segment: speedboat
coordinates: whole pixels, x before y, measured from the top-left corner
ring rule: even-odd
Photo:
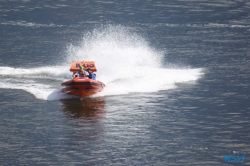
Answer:
[[[91,79],[83,75],[78,75],[75,73],[80,72],[80,66],[83,66],[85,70],[86,68],[90,69],[91,72],[96,72],[97,70],[94,61],[73,61],[71,65],[70,72],[73,72],[73,77],[72,79],[62,83],[61,85],[65,87],[62,90],[63,92],[67,94],[76,96],[81,98],[85,98],[87,97],[95,94],[102,91],[105,86],[105,84],[97,80],[93,79]]]

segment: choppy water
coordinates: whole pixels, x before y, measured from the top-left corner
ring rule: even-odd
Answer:
[[[246,155],[246,160],[237,164],[248,165],[250,150],[249,144],[250,110],[249,98],[250,78],[249,38],[250,34],[249,15],[249,3],[245,1],[149,1],[76,1],[48,1],[44,2],[20,1],[0,1],[1,16],[0,21],[1,36],[0,44],[0,165],[236,165],[223,160],[225,155]],[[95,60],[98,69],[97,78],[107,85],[104,91],[93,97],[82,101],[64,94],[60,91],[62,82],[71,78],[69,68],[72,60]]]

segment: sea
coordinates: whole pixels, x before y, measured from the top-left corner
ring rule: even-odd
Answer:
[[[0,165],[6,166],[27,165],[120,165],[205,166],[250,165],[250,2],[246,0],[100,0],[50,0],[42,1],[20,0],[0,0]],[[73,60],[94,60],[97,67],[97,80],[102,81],[106,86],[102,92],[88,98],[82,99],[62,93],[61,83],[72,78],[72,74],[69,70]]]

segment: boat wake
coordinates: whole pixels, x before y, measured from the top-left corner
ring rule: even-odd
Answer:
[[[20,68],[4,67],[0,67],[0,88],[7,89],[20,89],[28,92],[34,95],[36,98],[44,100],[56,100],[65,98],[69,97],[65,95],[60,91],[60,83],[67,78],[71,78],[69,74],[65,74],[68,72],[62,70],[63,67],[59,67],[52,66],[54,67],[47,66],[49,67],[32,68],[24,69]]]
[[[203,75],[202,69],[193,69],[185,67],[172,67],[162,60],[166,53],[153,48],[149,42],[131,28],[118,25],[107,25],[95,29],[91,32],[88,32],[84,34],[80,45],[69,45],[63,62],[59,63],[54,66],[46,66],[38,68],[22,68],[0,67],[0,88],[11,89],[21,89],[33,94],[36,98],[44,100],[58,100],[70,97],[60,91],[62,82],[71,78],[71,74],[68,70],[72,61],[77,60],[92,60],[96,62],[97,70],[97,80],[99,80],[106,84],[106,88],[98,95],[104,96],[126,94],[136,92],[156,92],[162,90],[177,88],[176,83],[195,81]]]

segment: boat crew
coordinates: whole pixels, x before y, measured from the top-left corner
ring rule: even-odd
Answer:
[[[79,67],[80,71],[79,71],[73,75],[75,76],[73,77],[81,76],[85,77],[89,77],[89,73],[86,71],[85,71],[83,66],[81,66]]]
[[[89,76],[89,80],[90,79],[96,80],[96,74],[92,72],[90,68],[88,68],[87,71],[89,74],[88,78]]]

